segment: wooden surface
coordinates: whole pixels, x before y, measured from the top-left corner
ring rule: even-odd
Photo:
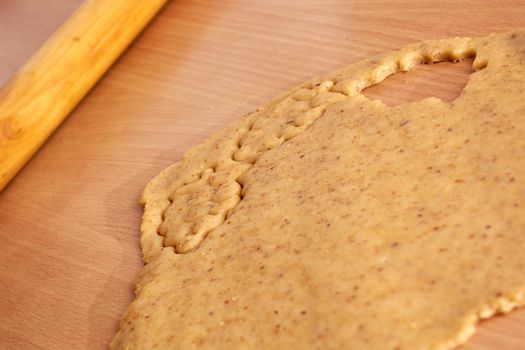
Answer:
[[[38,51],[0,90],[0,192],[25,164],[107,70],[156,14],[167,0],[86,0],[61,27]]]
[[[315,0],[173,0],[147,30],[0,195],[0,234],[2,241],[0,275],[0,349],[104,349],[116,330],[118,320],[132,297],[132,286],[141,265],[138,237],[141,209],[138,198],[146,182],[181,156],[184,150],[273,96],[307,79],[374,54],[423,39],[461,35],[484,35],[494,31],[508,30],[525,23],[525,4],[521,1],[485,1]],[[38,47],[78,4],[79,0],[0,0],[0,82],[4,82]],[[369,96],[382,98],[391,104],[435,94],[450,100],[460,92],[469,71],[468,64],[421,66],[413,72],[398,75],[367,91]],[[464,349],[525,349],[525,309],[484,323]]]

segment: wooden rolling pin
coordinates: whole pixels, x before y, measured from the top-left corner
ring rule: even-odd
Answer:
[[[6,84],[0,91],[0,192],[73,109],[168,0],[86,0],[79,8],[19,71]]]

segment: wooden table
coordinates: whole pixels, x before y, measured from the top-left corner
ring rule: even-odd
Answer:
[[[142,265],[138,241],[141,208],[137,201],[145,184],[162,169],[178,159],[186,149],[278,93],[304,80],[377,53],[428,38],[485,34],[512,29],[525,23],[525,4],[521,1],[496,1],[336,0],[173,0],[0,196],[0,262],[0,349],[104,349],[116,331],[118,320],[133,296],[133,282]],[[0,85],[22,64],[81,1],[77,0],[0,0]],[[459,93],[465,81],[469,67],[465,64],[419,68],[408,74],[399,74],[371,90],[369,95],[382,98],[391,103],[436,94],[450,100]],[[525,349],[525,310],[484,322],[465,349]]]

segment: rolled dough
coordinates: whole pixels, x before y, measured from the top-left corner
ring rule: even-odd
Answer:
[[[477,321],[499,312],[507,312],[524,303],[525,278],[525,32],[521,30],[482,38],[462,38],[428,41],[357,63],[284,93],[196,147],[149,183],[142,196],[144,207],[141,242],[146,265],[137,284],[136,297],[122,319],[120,329],[111,344],[111,349],[449,349],[463,343],[473,334]],[[473,72],[461,96],[449,104],[433,97],[393,107],[366,98],[361,91],[391,75],[422,63],[475,57]]]

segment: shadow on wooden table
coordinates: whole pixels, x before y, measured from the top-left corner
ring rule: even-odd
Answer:
[[[133,300],[133,295],[134,280],[127,280],[125,276],[129,275],[130,267],[134,266],[137,262],[140,249],[139,240],[140,235],[139,228],[129,231],[129,226],[117,221],[113,225],[106,228],[107,236],[115,250],[118,250],[118,262],[113,258],[110,271],[105,272],[105,282],[93,299],[93,303],[88,312],[88,329],[86,349],[106,348],[111,339],[118,329],[118,322],[128,304]],[[139,217],[142,211],[141,205],[136,201],[131,203],[122,203],[122,207],[106,206],[103,221],[109,222],[128,217],[132,211]],[[110,204],[112,199],[121,197],[124,190],[129,192],[129,188],[138,188],[134,193],[137,197],[140,193],[137,184],[144,180],[142,175],[120,185],[105,195],[104,201]],[[130,245],[129,240],[134,240],[137,253],[129,257],[129,250],[122,248]],[[113,324],[110,328],[102,328],[102,325]]]

